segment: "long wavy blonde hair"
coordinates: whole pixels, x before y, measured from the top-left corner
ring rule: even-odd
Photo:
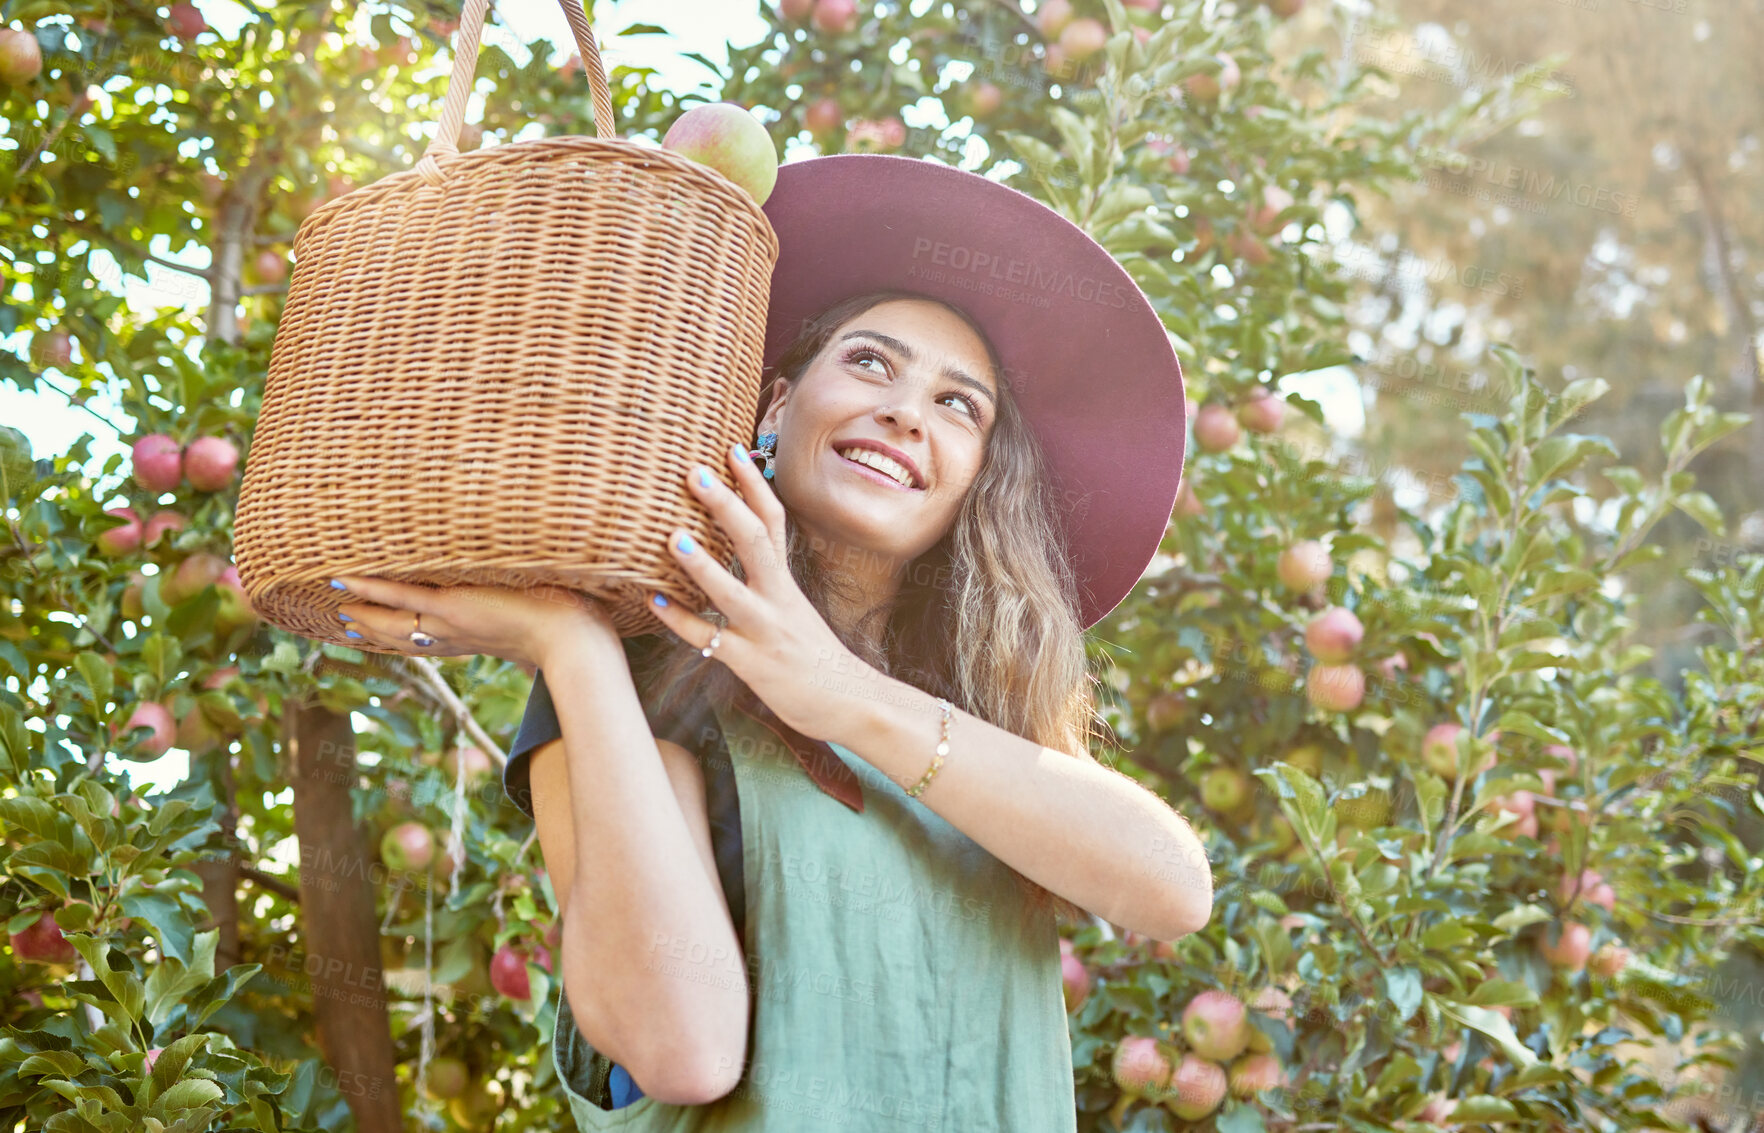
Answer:
[[[995,421],[979,471],[948,534],[906,568],[895,600],[848,629],[828,623],[843,643],[875,670],[951,701],[955,706],[1018,736],[1079,758],[1092,759],[1090,740],[1102,734],[1086,658],[1074,583],[1054,506],[1051,482],[1039,446],[1019,413],[995,350],[979,326],[961,309],[913,291],[884,289],[832,304],[810,321],[776,364],[778,376],[796,383],[842,325],[880,303],[900,299],[937,302],[964,320],[985,343],[1000,388]],[[683,698],[702,697],[720,708],[729,706],[742,683],[725,665],[670,633],[638,677],[663,713],[677,710]],[[836,594],[852,607],[857,586],[847,575],[820,562],[787,509],[788,566],[807,599],[826,617]],[[1048,914],[1082,923],[1090,914],[1013,870],[1030,914]],[[743,578],[738,560],[729,568]]]

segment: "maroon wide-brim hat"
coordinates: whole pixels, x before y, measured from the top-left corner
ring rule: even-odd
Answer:
[[[1171,519],[1185,456],[1186,410],[1182,371],[1162,322],[1135,282],[1104,248],[1057,212],[1017,190],[934,161],[880,154],[840,154],[785,163],[763,208],[779,239],[779,256],[772,277],[760,405],[762,414],[781,354],[816,314],[853,295],[891,287],[919,292],[962,309],[984,330],[1005,369],[1002,377],[1044,453],[1077,587],[1082,626],[1089,628],[1115,608],[1143,574]]]

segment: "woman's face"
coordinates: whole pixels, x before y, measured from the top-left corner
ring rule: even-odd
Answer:
[[[949,531],[979,470],[996,416],[997,383],[983,342],[964,321],[936,302],[890,299],[843,323],[795,383],[780,381],[760,430],[778,432],[775,491],[830,564],[864,574],[898,571],[934,545]],[[860,442],[878,444],[903,455],[914,486],[908,488],[841,455]],[[856,550],[867,553],[865,563],[839,561]]]

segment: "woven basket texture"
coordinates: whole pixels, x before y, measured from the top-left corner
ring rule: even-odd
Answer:
[[[603,66],[584,12],[563,0],[592,87],[598,136],[549,137],[461,154],[455,149],[487,0],[471,0],[465,10],[441,126],[419,165],[328,202],[304,221],[239,500],[234,556],[251,603],[268,622],[306,637],[355,647],[334,612],[348,597],[327,582],[342,573],[434,585],[561,586],[595,595],[624,636],[664,630],[647,603],[653,590],[698,611],[710,603],[666,548],[668,533],[683,527],[721,563],[733,557],[729,540],[685,486],[689,469],[702,463],[733,486],[726,455],[732,444],[752,442],[777,236],[753,198],[720,174],[675,153],[615,138]]]

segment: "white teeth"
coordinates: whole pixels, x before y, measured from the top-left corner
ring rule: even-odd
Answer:
[[[864,464],[892,477],[904,486],[913,488],[913,479],[910,473],[896,461],[874,450],[853,447],[843,451],[840,455],[855,462]]]

